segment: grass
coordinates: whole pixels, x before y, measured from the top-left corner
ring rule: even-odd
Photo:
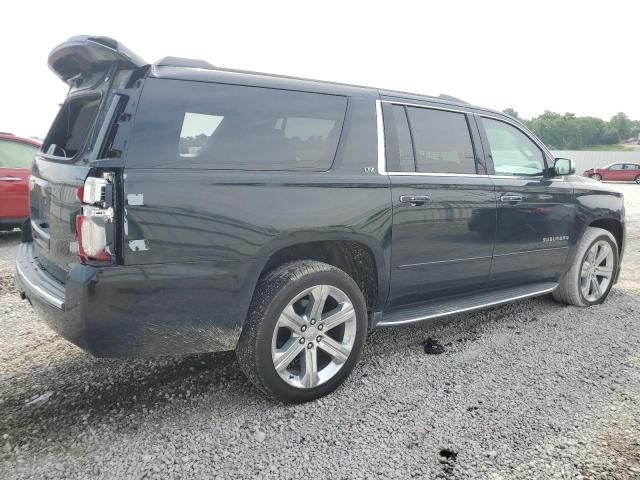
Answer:
[[[620,144],[614,144],[612,145],[601,145],[587,146],[576,148],[570,150],[594,151],[634,151],[638,149],[626,145]]]

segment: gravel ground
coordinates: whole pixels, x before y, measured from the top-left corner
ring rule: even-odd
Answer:
[[[0,349],[0,478],[261,478],[397,478],[504,479],[508,478],[615,479],[640,478],[640,243],[640,186],[622,185],[627,201],[628,237],[623,278],[604,305],[585,309],[559,306],[546,297],[456,317],[434,324],[372,333],[361,364],[342,388],[327,398],[303,405],[287,406],[268,399],[253,388],[241,374],[232,354],[203,355],[154,361],[96,360],[47,330],[12,288],[13,256],[20,235],[0,233],[0,313],[3,331]],[[443,355],[425,355],[422,343],[433,336],[447,348]]]

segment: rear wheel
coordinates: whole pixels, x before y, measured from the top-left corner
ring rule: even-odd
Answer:
[[[593,180],[601,181],[602,179],[602,178],[600,174],[592,174],[590,178],[595,179]]]
[[[640,184],[640,175],[639,175],[635,178],[635,182],[638,184]]]
[[[583,307],[601,303],[606,299],[613,285],[619,261],[617,242],[611,233],[601,228],[588,227],[578,247],[577,253],[573,264],[569,270],[561,279],[558,287],[553,293],[554,298],[559,302]]]
[[[267,274],[259,283],[237,349],[237,355],[241,368],[252,382],[263,391],[286,402],[304,402],[326,395],[334,390],[345,380],[356,364],[365,342],[367,327],[367,311],[364,297],[357,285],[346,273],[330,265],[314,261],[300,261],[286,264]]]

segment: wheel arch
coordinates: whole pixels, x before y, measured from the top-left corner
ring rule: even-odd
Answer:
[[[367,237],[359,236],[329,236],[319,239],[317,233],[313,235],[290,235],[288,239],[275,242],[260,257],[265,259],[257,277],[256,284],[267,273],[285,263],[297,260],[314,260],[326,263],[341,269],[354,279],[362,291],[367,302],[367,308],[372,312],[378,311],[385,301],[388,290],[388,280],[387,263],[382,246]]]
[[[624,244],[624,230],[621,221],[617,219],[611,218],[601,218],[594,220],[586,226],[600,228],[609,231],[613,235],[616,240],[620,257],[623,250]]]

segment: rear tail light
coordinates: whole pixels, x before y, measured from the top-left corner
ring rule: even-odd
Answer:
[[[83,186],[78,189],[77,195],[82,201],[82,213],[76,216],[76,238],[78,249],[78,256],[82,262],[112,262],[113,256],[111,245],[113,215],[112,188],[113,174],[105,173],[100,177],[88,177]]]

